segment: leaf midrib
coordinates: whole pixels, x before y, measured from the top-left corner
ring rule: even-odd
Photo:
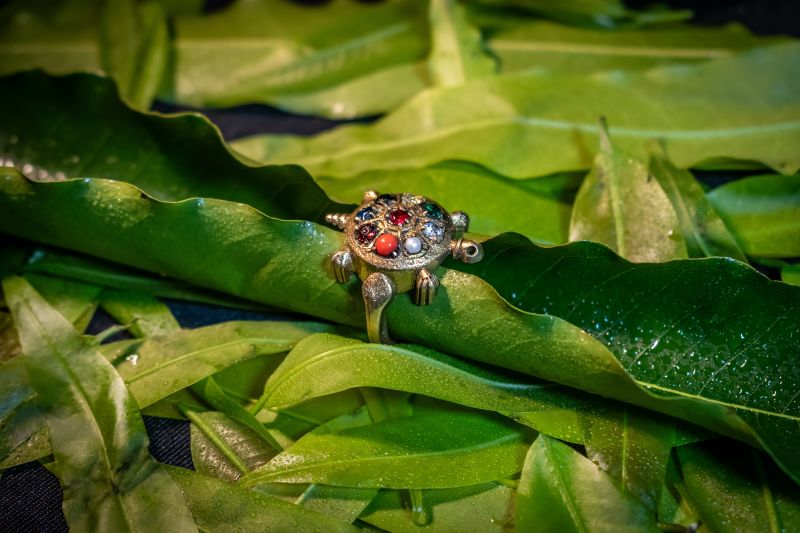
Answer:
[[[445,450],[403,454],[349,458],[312,464],[305,464],[295,468],[289,467],[278,471],[268,472],[250,477],[245,482],[246,486],[257,480],[268,480],[272,478],[279,478],[289,474],[296,474],[326,466],[335,466],[361,463],[366,462],[403,460],[435,457],[447,455],[461,455],[470,454],[483,449],[501,445],[507,442],[515,440],[521,440],[522,436],[520,433],[513,433],[492,440],[472,445],[468,447],[452,448]]]
[[[597,135],[597,124],[529,116],[516,115],[507,117],[495,118],[476,121],[466,124],[458,124],[425,133],[416,132],[404,138],[356,144],[349,148],[338,150],[334,153],[325,153],[312,157],[295,157],[295,163],[305,166],[331,162],[359,154],[375,152],[407,146],[414,146],[462,132],[509,125],[534,126],[549,129],[576,131]],[[680,139],[684,140],[735,137],[776,132],[800,128],[800,121],[783,121],[756,125],[711,129],[697,129],[663,130],[617,126],[610,128],[610,132],[615,138],[626,137],[645,139],[661,138],[666,139]]]
[[[710,59],[730,56],[735,52],[731,49],[725,48],[703,48],[616,45],[587,44],[561,41],[517,41],[509,39],[490,40],[489,45],[491,49],[522,52],[551,52],[567,54],[586,55],[644,57],[704,58]]]

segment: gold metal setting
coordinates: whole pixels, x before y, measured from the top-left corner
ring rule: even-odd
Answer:
[[[431,304],[440,283],[434,272],[448,255],[468,263],[475,263],[483,257],[481,244],[461,236],[468,229],[469,221],[467,214],[459,211],[450,214],[438,203],[422,196],[410,194],[379,194],[374,191],[366,191],[360,206],[351,214],[328,214],[325,221],[346,232],[346,248],[333,254],[331,259],[337,283],[346,283],[354,274],[362,280],[362,293],[366,309],[367,329],[370,342],[391,343],[383,314],[385,307],[396,294],[412,291],[414,300],[418,305]]]

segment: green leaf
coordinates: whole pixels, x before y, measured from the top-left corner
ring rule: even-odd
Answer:
[[[797,305],[800,295],[794,287],[771,281],[741,263],[725,259],[687,260],[651,265],[630,264],[591,242],[555,248],[539,248],[521,237],[509,234],[484,243],[484,261],[471,266],[452,265],[487,280],[506,300],[525,312],[549,314],[567,320],[598,339],[638,385],[660,399],[669,399],[670,407],[652,405],[645,398],[627,400],[727,433],[736,426],[741,439],[744,422],[783,467],[792,472],[792,441],[798,414],[794,395],[800,375],[794,371],[794,333],[800,309]],[[462,327],[469,332],[469,312],[497,318],[488,308],[477,310],[476,303],[459,302],[463,307],[455,311],[463,325],[440,343],[451,351],[589,390],[599,379],[581,372],[588,359],[576,359],[571,367],[563,358],[550,369],[516,357],[512,349],[524,342],[512,320],[504,323],[503,338],[518,339],[509,348],[498,341],[489,346],[486,332],[480,349],[492,354],[490,358],[457,339]],[[696,413],[681,412],[679,397],[695,404]],[[717,421],[702,421],[701,409],[722,409],[712,416]],[[607,395],[621,399],[618,386],[601,385]],[[727,430],[718,424],[724,417]],[[739,422],[727,417],[736,413]]]
[[[147,193],[164,201],[177,201],[193,196],[202,205],[205,196],[243,203],[268,215],[286,219],[322,220],[325,213],[344,208],[329,200],[306,172],[297,167],[254,167],[237,160],[226,146],[217,128],[200,114],[183,114],[171,117],[135,112],[120,101],[112,81],[89,75],[76,75],[59,78],[48,77],[38,71],[12,76],[0,83],[0,113],[4,118],[0,127],[0,164],[15,166],[33,180],[48,181],[77,177],[98,177],[127,180]],[[112,217],[116,214],[116,200],[103,204]],[[125,224],[135,224],[138,218],[129,215]],[[57,123],[52,122],[52,116],[60,117]]]
[[[246,300],[217,292],[203,290],[195,286],[175,279],[171,279],[89,257],[81,255],[38,249],[22,270],[26,273],[41,273],[68,280],[80,281],[107,288],[133,292],[157,297],[184,300],[220,306],[264,311],[265,307]]]
[[[140,407],[145,408],[197,382],[236,363],[268,354],[276,355],[287,351],[300,339],[309,334],[328,330],[330,326],[315,323],[258,321],[254,322],[229,322],[192,330],[180,330],[168,335],[145,340],[127,341],[104,345],[97,348],[104,357],[116,364],[117,370]],[[0,447],[0,457],[4,457],[42,426],[42,421],[35,418],[31,420],[25,411],[18,415],[16,410],[25,409],[32,393],[26,380],[20,379],[14,374],[1,380],[16,390],[4,407],[9,416],[20,416],[13,423],[13,438]],[[39,458],[49,453],[46,442],[39,440],[26,457]],[[1,424],[5,415],[0,417]]]
[[[430,0],[429,5],[429,16],[432,33],[429,66],[433,83],[435,87],[448,87],[461,85],[468,81],[488,76],[494,73],[496,69],[494,60],[485,53],[482,44],[480,31],[470,25],[466,18],[465,8],[453,0]]]
[[[499,57],[502,73],[507,73],[545,68],[560,73],[582,74],[616,69],[639,70],[677,63],[689,64],[733,55],[751,47],[785,41],[779,37],[756,37],[740,24],[730,24],[720,27],[709,27],[673,25],[642,30],[628,29],[609,31],[574,27],[541,20],[536,20],[495,33],[489,40],[488,48]]]
[[[135,357],[128,353],[115,366],[140,406],[145,407],[204,378],[241,361],[268,354],[278,354],[288,351],[302,338],[312,333],[329,330],[330,326],[313,322],[259,321],[255,322],[227,322],[193,330],[181,330],[167,335],[146,340],[135,349]],[[100,348],[111,357],[116,346]]]
[[[789,283],[795,285],[800,285],[800,265],[796,264],[784,264],[781,269],[781,277],[784,282]]]
[[[632,532],[658,531],[653,515],[642,505],[619,488],[608,474],[599,469],[590,461],[563,443],[545,436],[539,436],[530,448],[526,458],[518,490],[516,527],[521,531],[585,531]]]
[[[681,233],[677,216],[668,198],[658,181],[652,178],[645,165],[615,148],[611,143],[605,122],[601,121],[600,130],[601,147],[591,171],[584,181],[575,199],[570,225],[570,241],[589,240],[604,244],[621,256],[633,262],[661,262],[687,257],[686,245]]]
[[[104,310],[121,324],[130,324],[130,332],[137,337],[149,337],[167,334],[180,329],[180,325],[164,303],[151,296],[130,291],[106,290],[103,295],[101,304]]]
[[[251,428],[222,413],[208,411],[200,413],[189,412],[192,423],[190,427],[191,451],[193,464],[199,473],[228,481],[235,481],[248,472],[269,462],[276,454],[275,448],[264,440]]]
[[[351,523],[355,521],[370,504],[378,492],[376,488],[358,488],[311,484],[303,493],[296,503],[308,509]]]
[[[505,485],[490,482],[477,485],[447,489],[425,490],[423,501],[426,515],[431,516],[431,523],[423,527],[426,531],[443,533],[457,531],[501,532],[505,530],[513,520],[513,509],[515,498],[515,490]],[[394,490],[381,490],[360,517],[360,520],[384,530],[398,533],[415,532],[422,529],[409,518],[410,503],[406,492]]]
[[[800,174],[791,176],[757,176],[734,181],[713,189],[706,196],[748,255],[758,257],[793,257],[800,256]]]
[[[254,432],[266,443],[274,450],[281,451],[283,448],[263,425],[254,415],[235,400],[228,396],[224,390],[217,383],[213,377],[209,377],[193,386],[192,389],[210,405],[215,409],[225,414],[234,420],[244,425]]]
[[[645,158],[649,141],[663,139],[674,163],[681,168],[712,163],[751,169],[755,161],[787,174],[795,172],[800,166],[794,147],[800,139],[800,123],[790,119],[800,113],[800,81],[790,73],[800,57],[800,43],[758,48],[743,54],[691,66],[678,65],[644,72],[613,72],[590,75],[560,75],[544,72],[492,77],[456,87],[425,91],[374,125],[348,125],[310,138],[285,135],[260,135],[232,143],[232,147],[246,156],[263,162],[301,164],[315,176],[348,177],[373,169],[424,167],[443,160],[467,160],[511,178],[528,178],[588,168],[598,145],[595,122],[599,116],[607,116],[616,146],[635,157]]]
[[[101,524],[116,531],[133,531],[154,527],[176,531],[197,531],[182,495],[169,476],[148,453],[148,439],[137,405],[112,367],[80,335],[64,317],[60,315],[21,277],[3,279],[3,289],[18,328],[28,374],[39,404],[44,411],[61,484],[65,489],[63,508],[67,522],[73,529],[92,530]]]
[[[577,442],[585,442],[579,412],[600,415],[606,407],[596,399],[561,386],[529,379],[525,382],[479,366],[475,364],[422,347],[409,345],[375,345],[332,335],[318,334],[301,341],[268,380],[263,395],[255,408],[265,405],[274,407],[292,405],[305,400],[357,387],[378,387],[421,394],[475,408],[500,412],[539,431]]]
[[[28,0],[16,0],[6,3],[0,10],[0,73],[5,74],[36,68],[40,68],[54,74],[63,74],[76,71],[97,72],[101,70],[97,27],[98,21],[97,2],[80,0],[64,2],[32,2]]]
[[[796,287],[769,281],[745,265],[731,260],[711,259],[635,265],[625,262],[600,245],[585,243],[553,248],[538,248],[519,236],[507,235],[485,243],[485,260],[472,266],[454,265],[487,278],[492,286],[473,276],[447,269],[440,270],[441,291],[430,307],[414,306],[407,296],[396,297],[386,312],[393,337],[413,342],[664,412],[766,448],[793,477],[800,471],[794,444],[798,411],[791,399],[797,388],[792,337],[798,314]],[[342,246],[342,234],[306,222],[282,221],[262,216],[246,207],[221,201],[164,203],[142,196],[140,191],[124,183],[100,180],[34,183],[10,171],[0,174],[0,231],[101,255],[107,258],[291,310],[354,325],[364,324],[359,284],[337,285],[330,269],[330,255]],[[106,215],[99,202],[115,201],[117,213],[145,214],[134,227]],[[212,256],[215,269],[196,269]],[[90,229],[95,238],[89,242],[80,236]],[[603,330],[606,317],[614,329]]]
[[[741,249],[725,224],[707,199],[702,188],[689,171],[677,168],[663,155],[655,154],[650,157],[649,168],[650,174],[659,184],[668,197],[676,215],[690,257],[726,256],[745,262],[747,261]]]
[[[747,531],[758,532],[796,531],[800,526],[800,488],[768,461],[758,452],[727,441],[715,440],[707,442],[678,448],[681,468],[687,488],[704,524],[711,530],[719,532]]]
[[[369,171],[349,179],[318,177],[317,182],[335,200],[347,203],[360,203],[364,190],[391,191],[411,191],[435,199],[447,208],[462,210],[470,215],[470,231],[486,235],[494,235],[507,231],[520,233],[539,243],[548,244],[561,244],[567,242],[569,220],[574,192],[583,176],[577,173],[527,180],[509,180],[482,167],[462,162],[449,161],[428,167],[416,169],[393,169]]]
[[[314,111],[338,118],[385,112],[412,95],[426,82],[414,66],[426,54],[428,41],[423,4],[412,1],[392,2],[371,5],[348,1],[312,6],[282,1],[264,2],[239,1],[226,9],[211,15],[178,18],[175,23],[175,61],[171,90],[162,96],[186,104],[218,107],[254,102],[276,105],[295,112],[306,113]],[[381,99],[382,82],[388,78],[400,82],[395,93]],[[365,106],[359,100],[365,95],[373,102]]]
[[[664,482],[671,450],[675,439],[675,423],[652,413],[645,413],[639,410],[624,408],[619,410],[618,417],[608,416],[601,419],[586,419],[589,425],[586,431],[588,435],[585,445],[587,457],[610,475],[624,493],[631,494],[652,511],[656,509]]]
[[[627,8],[621,0],[538,0],[534,2],[523,0],[481,0],[471,5],[479,14],[484,9],[502,19],[504,8],[511,8],[508,15],[517,25],[521,14],[527,13],[532,16],[544,17],[574,25],[607,28],[646,25],[644,24],[678,21],[691,17],[692,13],[688,10],[676,11],[665,10],[661,7],[648,11],[637,11]]]
[[[406,417],[323,434],[309,434],[263,467],[242,479],[245,486],[277,481],[288,483],[315,483],[356,487],[419,488],[442,488],[475,484],[509,476],[519,471],[526,446],[527,434],[507,423],[476,413],[446,413],[439,415]],[[460,464],[458,469],[451,468],[454,463]]]
[[[79,332],[85,331],[94,315],[101,297],[102,289],[94,285],[68,280],[59,279],[48,276],[26,273],[25,278],[47,301],[53,307],[70,322],[74,325]]]
[[[199,527],[205,531],[226,532],[259,530],[264,531],[285,531],[289,530],[309,533],[321,531],[340,532],[356,532],[356,528],[346,523],[257,492],[245,490],[234,485],[184,469],[175,467],[167,467],[171,476],[180,487]]]
[[[145,110],[149,108],[161,84],[167,65],[169,50],[168,21],[160,4],[156,2],[137,2],[133,0],[101,0],[98,33],[100,61],[104,71],[116,81],[122,95],[135,108]]]

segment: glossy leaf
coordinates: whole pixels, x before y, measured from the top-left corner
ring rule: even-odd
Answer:
[[[595,122],[599,116],[607,116],[615,146],[637,158],[646,158],[646,145],[654,139],[663,139],[674,163],[681,168],[718,162],[741,168],[751,168],[753,160],[787,174],[800,169],[800,160],[792,149],[800,137],[800,124],[793,119],[800,109],[798,79],[791,73],[800,56],[800,44],[794,43],[756,49],[743,54],[691,66],[678,65],[645,72],[560,75],[543,72],[494,77],[451,88],[425,91],[374,125],[349,125],[309,138],[286,135],[256,136],[232,143],[234,148],[252,159],[272,163],[297,163],[316,176],[350,177],[372,169],[423,167],[444,160],[467,160],[511,178],[528,178],[588,168],[598,145]]]
[[[791,257],[800,256],[800,174],[791,176],[761,176],[746,178],[725,184],[710,191],[707,195],[708,199],[723,219],[747,254],[756,257]]]
[[[65,489],[63,508],[67,523],[78,529],[108,528],[119,531],[133,531],[149,527],[167,528],[173,531],[197,531],[182,495],[169,476],[147,452],[148,438],[137,405],[112,367],[80,335],[67,320],[46,303],[21,277],[10,277],[3,280],[3,289],[18,328],[28,374],[39,404],[44,411],[61,484]]]
[[[663,154],[653,154],[649,162],[649,173],[659,184],[668,197],[678,221],[690,257],[701,257],[724,256],[746,262],[744,254],[735,239],[708,200],[700,185],[689,171],[675,167]]]
[[[378,493],[378,489],[372,488],[363,488],[341,487],[312,484],[305,490],[296,503],[308,509],[351,523],[357,519]]]
[[[781,269],[781,275],[782,281],[795,285],[800,285],[800,266],[796,264],[785,264]]]
[[[585,445],[587,457],[601,468],[621,487],[623,492],[633,496],[652,511],[656,509],[664,482],[668,463],[675,438],[675,426],[672,421],[654,414],[625,408],[619,410],[619,417],[609,416],[602,419],[588,419],[587,437]]]
[[[590,461],[563,443],[545,436],[539,436],[531,447],[526,458],[518,491],[516,528],[521,531],[562,531],[633,532],[658,531],[653,515],[642,505],[616,485],[610,476],[598,468]]]
[[[103,295],[102,302],[102,308],[121,324],[130,324],[129,330],[135,337],[149,337],[167,334],[180,329],[180,325],[164,303],[150,296],[135,292],[114,290],[106,290]]]
[[[229,481],[236,481],[244,474],[269,462],[276,454],[275,448],[265,441],[250,428],[222,413],[210,411],[192,414],[192,423],[190,430],[192,461],[197,471],[202,474]]]
[[[480,32],[477,28],[471,26],[466,18],[465,8],[454,0],[430,0],[429,5],[429,17],[432,34],[429,64],[433,84],[437,87],[446,87],[457,86],[469,81],[493,74],[495,70],[495,61],[484,52]]]
[[[247,427],[256,434],[275,451],[281,451],[283,448],[263,425],[254,415],[234,399],[229,396],[217,383],[213,377],[208,377],[202,381],[192,386],[192,389],[210,405],[215,409],[225,414],[232,419]]]
[[[23,269],[24,273],[40,273],[68,280],[79,281],[111,289],[127,291],[164,298],[170,298],[226,307],[261,310],[266,308],[247,300],[216,292],[205,290],[176,279],[172,279],[81,255],[54,251],[39,248],[33,255]]]
[[[442,289],[432,305],[422,308],[399,296],[388,308],[387,315],[393,338],[406,340],[664,412],[765,447],[790,474],[800,471],[794,448],[796,409],[792,401],[795,379],[791,336],[796,319],[796,287],[770,282],[743,264],[727,260],[676,261],[655,265],[630,265],[599,245],[588,243],[545,249],[517,236],[507,235],[485,244],[486,258],[468,269],[491,280],[493,287],[472,276],[450,270],[441,270]],[[361,294],[357,284],[337,285],[329,270],[330,254],[341,247],[341,234],[304,222],[269,219],[245,207],[220,201],[159,203],[127,184],[102,180],[32,183],[8,170],[0,180],[0,230],[86,252],[101,253],[104,257],[288,309],[356,325],[362,324]],[[137,213],[141,220],[132,227],[106,217],[97,200],[114,199],[117,213]],[[602,330],[605,315],[618,327],[595,339],[565,319],[597,335]],[[214,256],[215,270],[199,270],[186,267],[203,263]],[[631,306],[653,292],[659,296],[646,305]],[[96,240],[88,241],[78,236],[90,228]],[[540,272],[534,279],[519,273]],[[80,223],[70,214],[81,212]],[[692,316],[692,325],[680,323]],[[36,226],[21,222],[36,219]]]
[[[55,79],[33,71],[12,76],[0,83],[0,115],[4,116],[0,129],[0,164],[13,165],[33,180],[58,181],[68,178],[99,177],[127,180],[151,195],[165,201],[175,201],[195,196],[200,204],[206,196],[244,203],[271,216],[289,219],[321,220],[326,212],[341,210],[342,206],[331,203],[306,172],[297,167],[254,167],[237,160],[225,145],[217,128],[200,114],[184,114],[170,117],[134,112],[119,99],[114,84],[109,80],[89,75],[75,75]],[[116,212],[115,200],[103,205],[110,211]],[[137,218],[127,218],[126,224],[135,224]],[[53,124],[52,116],[61,117],[57,123]]]
[[[456,266],[488,281],[506,299],[523,311],[549,314],[570,321],[604,344],[640,387],[661,398],[670,398],[674,409],[660,410],[700,424],[700,404],[736,414],[756,431],[759,439],[787,469],[792,460],[790,439],[796,419],[793,381],[800,377],[793,369],[793,338],[800,296],[794,287],[770,281],[743,264],[725,259],[678,261],[654,265],[636,265],[621,260],[603,248],[586,242],[558,248],[539,248],[519,236],[506,235],[484,243],[485,259],[472,266]],[[534,370],[526,363],[501,363],[498,351],[493,352],[493,362],[557,381],[565,379],[540,369]],[[694,415],[680,414],[678,398],[699,402]],[[450,349],[466,355],[465,350],[450,343]],[[577,368],[563,367],[574,378]],[[715,422],[707,426],[724,432]],[[522,277],[527,272],[538,272],[534,277]]]
[[[584,442],[580,412],[597,416],[607,408],[588,395],[582,395],[562,386],[530,379],[526,382],[420,346],[404,345],[375,345],[332,335],[321,334],[312,336],[300,342],[268,380],[262,398],[257,404],[275,407],[295,404],[308,399],[356,387],[378,387],[421,394],[472,407],[500,412],[539,431],[577,442]]]
[[[245,486],[274,481],[293,483],[306,482],[357,487],[420,488],[443,488],[475,484],[509,476],[518,471],[527,446],[525,432],[485,415],[465,413],[453,413],[440,415],[406,417],[324,434],[310,434],[257,471],[243,478]],[[460,465],[456,471],[452,467],[455,461]]]
[[[494,235],[507,231],[516,231],[541,244],[564,244],[567,240],[572,198],[584,175],[575,173],[528,180],[509,180],[477,165],[449,161],[428,167],[416,169],[393,169],[369,171],[350,179],[318,178],[317,181],[330,197],[343,203],[359,203],[365,190],[390,191],[411,191],[435,199],[449,210],[462,210],[470,215],[470,231],[478,234]]]
[[[146,340],[135,349],[135,358],[129,353],[115,365],[140,406],[147,406],[235,363],[267,354],[279,354],[289,350],[298,341],[309,334],[330,329],[326,325],[308,322],[260,321],[256,322],[229,322],[192,330],[177,331],[169,335]],[[114,347],[103,348],[112,354]]]
[[[477,485],[447,489],[424,490],[423,499],[426,515],[430,516],[430,522],[423,527],[425,531],[445,533],[455,531],[464,531],[499,532],[507,530],[513,519],[515,492],[513,488],[497,483],[486,483]],[[395,490],[381,490],[360,517],[362,521],[382,529],[398,533],[415,532],[423,529],[413,522],[409,515],[410,502],[406,493]]]
[[[792,531],[800,528],[800,488],[780,472],[758,452],[729,442],[715,440],[704,443],[678,448],[678,454],[686,486],[705,526],[714,531],[721,532],[745,531],[764,532]]]
[[[660,262],[687,257],[686,245],[681,233],[677,216],[668,197],[657,181],[652,178],[645,165],[615,148],[612,144],[605,122],[601,121],[600,130],[600,149],[591,172],[585,179],[575,199],[572,212],[569,237],[571,241],[588,240],[603,243],[621,256],[633,262]]]
[[[637,70],[677,63],[690,64],[729,56],[755,46],[779,42],[782,38],[753,36],[745,27],[735,24],[718,27],[685,26],[673,25],[642,30],[624,29],[613,31],[596,30],[552,23],[547,21],[536,20],[493,34],[487,46],[499,57],[502,72],[506,73],[545,68],[554,72],[582,74],[616,69]]]
[[[358,530],[346,523],[257,492],[245,490],[234,485],[184,469],[175,467],[168,467],[169,473],[182,490],[194,518],[200,528],[206,531],[231,532],[248,530],[279,531],[288,530],[311,533],[319,531],[344,532],[354,532]]]

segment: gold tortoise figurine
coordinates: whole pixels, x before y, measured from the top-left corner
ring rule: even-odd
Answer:
[[[331,258],[336,279],[340,283],[346,283],[354,273],[363,281],[362,292],[366,309],[368,334],[371,342],[390,342],[382,311],[395,294],[403,293],[414,289],[414,300],[419,305],[431,304],[440,282],[433,272],[448,255],[468,263],[478,262],[483,256],[482,245],[461,235],[468,230],[469,219],[465,212],[457,211],[449,214],[436,202],[422,196],[411,194],[379,194],[374,191],[366,191],[360,206],[351,214],[327,214],[326,221],[344,231],[346,238],[346,248],[335,253]]]

